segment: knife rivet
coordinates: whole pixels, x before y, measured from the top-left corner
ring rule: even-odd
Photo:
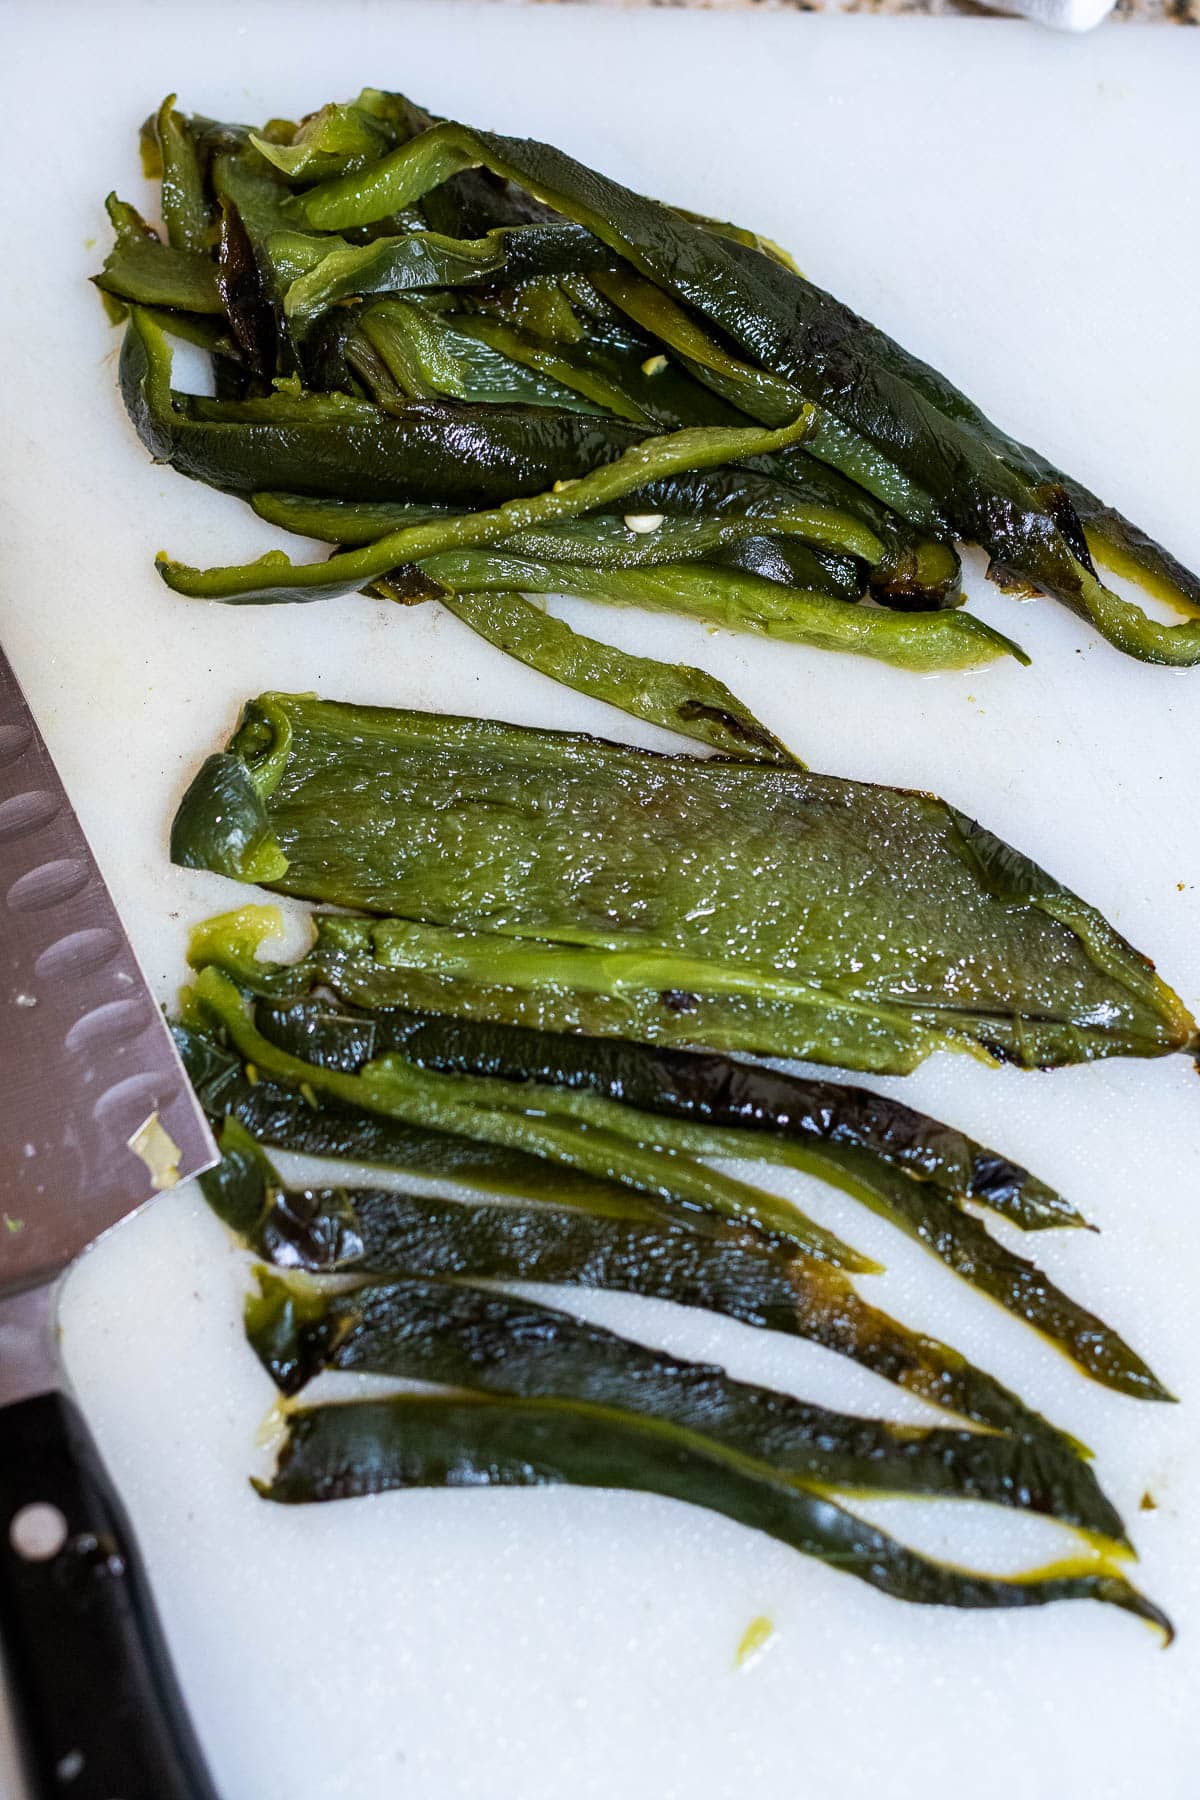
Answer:
[[[55,1770],[56,1778],[60,1783],[66,1784],[75,1780],[82,1773],[85,1766],[85,1760],[83,1754],[77,1750],[73,1750],[59,1760]]]
[[[9,1530],[9,1542],[14,1551],[25,1561],[36,1562],[48,1561],[57,1555],[66,1542],[69,1530],[68,1522],[59,1508],[49,1503],[35,1502],[22,1507],[11,1520]]]

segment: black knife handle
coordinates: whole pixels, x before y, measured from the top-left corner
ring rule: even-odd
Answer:
[[[21,1741],[37,1800],[218,1800],[175,1681],[155,1606],[130,1527],[78,1408],[62,1394],[54,1391],[0,1410],[0,1629]]]

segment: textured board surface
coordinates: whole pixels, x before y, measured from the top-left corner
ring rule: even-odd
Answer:
[[[659,738],[514,667],[433,607],[398,613],[364,599],[241,612],[171,598],[150,567],[158,546],[197,562],[256,552],[273,540],[244,509],[147,463],[115,396],[115,341],[85,280],[103,253],[105,189],[140,196],[136,125],[172,87],[185,108],[260,120],[376,84],[407,88],[438,110],[555,140],[641,188],[756,225],[792,248],[804,268],[959,379],[992,411],[1198,561],[1194,437],[1200,390],[1190,304],[1200,282],[1200,39],[1134,28],[1071,42],[1005,23],[374,3],[333,9],[264,4],[6,11],[5,140],[20,151],[7,187],[5,434],[0,443],[0,633],[29,693],[148,971],[165,1000],[180,983],[185,924],[238,898],[224,883],[167,866],[166,823],[190,771],[233,723],[241,699],[266,685]],[[272,1397],[240,1340],[241,1262],[191,1191],[164,1200],[84,1260],[62,1312],[67,1364],[138,1525],[187,1691],[226,1800],[707,1799],[780,1791],[895,1800],[1129,1800],[1193,1800],[1198,1742],[1200,1385],[1193,1282],[1200,1259],[1200,1084],[1185,1061],[1025,1075],[942,1057],[894,1088],[1021,1159],[1078,1200],[1104,1233],[1038,1245],[1049,1269],[1135,1341],[1184,1402],[1154,1409],[1107,1396],[888,1229],[814,1187],[805,1204],[890,1265],[867,1289],[904,1317],[934,1327],[1088,1440],[1143,1552],[1141,1578],[1181,1627],[1168,1656],[1136,1622],[1089,1606],[994,1618],[908,1610],[731,1524],[675,1504],[602,1493],[412,1495],[291,1512],[257,1502],[245,1480],[270,1454],[254,1437]],[[616,641],[714,669],[816,768],[938,790],[1049,866],[1148,951],[1192,1006],[1200,1005],[1200,678],[1129,664],[1048,601],[1020,606],[985,588],[974,570],[971,603],[1028,647],[1034,666],[922,679],[856,661],[628,614],[588,615]],[[595,1297],[595,1318],[838,1405],[896,1412],[892,1391],[816,1351],[663,1307]],[[1046,1549],[1050,1534],[967,1509],[934,1516],[896,1505],[875,1512],[914,1541],[999,1568]],[[738,1640],[758,1614],[775,1626],[757,1661],[735,1667]]]

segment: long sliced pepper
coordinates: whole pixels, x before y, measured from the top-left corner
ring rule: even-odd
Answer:
[[[282,1392],[292,1397],[324,1371],[372,1374],[526,1398],[564,1398],[642,1413],[701,1432],[772,1465],[779,1473],[842,1490],[960,1498],[1043,1512],[1092,1532],[1079,1518],[1065,1519],[1052,1485],[1045,1484],[1040,1449],[1028,1439],[945,1427],[915,1428],[839,1412],[729,1377],[723,1369],[645,1347],[559,1309],[458,1279],[409,1278],[333,1292],[304,1275],[282,1275],[259,1269],[259,1291],[246,1300],[246,1332],[252,1347]]]
[[[449,610],[478,634],[520,662],[580,692],[615,705],[630,714],[695,739],[728,756],[788,764],[797,761],[719,679],[688,665],[667,665],[596,641],[548,614],[518,593],[490,592],[486,595],[446,594],[444,601]]]
[[[200,571],[161,558],[159,571],[174,590],[197,597],[264,601],[306,595],[325,598],[353,591],[398,565],[447,551],[490,544],[516,531],[570,518],[621,499],[659,478],[757,455],[797,442],[810,427],[811,414],[804,410],[791,425],[770,432],[757,429],[688,429],[651,438],[630,447],[618,459],[588,474],[531,497],[514,499],[485,512],[440,518],[400,530],[320,564],[295,566],[277,551],[248,566]],[[851,519],[812,507],[806,534],[819,544],[870,556],[878,549],[877,542]]]
[[[571,1206],[430,1199],[387,1189],[284,1189],[255,1137],[288,1149],[345,1154],[413,1167],[409,1148],[396,1157],[367,1116],[282,1109],[265,1079],[230,1084],[228,1050],[185,1033],[184,1046],[194,1081],[201,1058],[225,1067],[223,1090],[222,1161],[201,1180],[211,1206],[251,1247],[281,1268],[353,1276],[513,1279],[620,1291],[714,1312],[749,1325],[804,1339],[852,1360],[930,1405],[985,1428],[972,1453],[987,1470],[993,1498],[1047,1513],[1124,1544],[1123,1526],[1076,1444],[994,1379],[944,1344],[912,1330],[865,1303],[842,1274],[750,1228],[703,1214],[685,1214],[627,1190],[572,1198]],[[1011,1439],[1022,1444],[1019,1485],[1009,1490],[1009,1453],[1001,1448]],[[988,1456],[988,1444],[997,1444],[998,1463]]]
[[[450,1034],[448,1050],[413,1048],[412,1020],[402,1017],[395,1028],[387,1013],[363,1021],[316,1006],[280,1009],[257,1007],[254,1023],[265,1039],[289,1057],[349,1076],[394,1071],[403,1062],[453,1078],[448,1093],[462,1103],[550,1120],[575,1120],[586,1129],[688,1157],[757,1158],[801,1170],[842,1189],[922,1243],[954,1271],[1053,1341],[1084,1371],[1108,1387],[1141,1399],[1171,1398],[1143,1361],[1100,1319],[1064,1294],[1041,1270],[992,1238],[982,1223],[960,1209],[959,1198],[892,1166],[872,1151],[809,1131],[767,1127],[746,1133],[724,1116],[699,1120],[687,1104],[671,1103],[659,1084],[653,1112],[637,1106],[640,1072],[653,1084],[653,1071],[639,1071],[639,1046],[620,1046],[631,1077],[616,1090],[606,1060],[588,1061],[585,1040],[568,1043],[564,1068],[556,1066],[554,1037],[509,1029],[508,1049],[489,1032],[448,1020],[432,1020],[433,1036]],[[510,1041],[527,1036],[540,1040],[527,1056]]]
[[[713,1169],[698,1160],[603,1125],[540,1114],[524,1115],[496,1103],[483,1083],[470,1088],[452,1078],[405,1065],[401,1059],[385,1057],[352,1074],[313,1065],[271,1044],[248,1017],[240,991],[212,966],[200,972],[190,998],[193,1008],[223,1031],[245,1059],[266,1075],[313,1096],[327,1095],[337,1102],[407,1124],[517,1149],[700,1211],[747,1221],[814,1256],[855,1272],[878,1272],[879,1265],[846,1244],[787,1201]]]
[[[267,883],[286,893],[395,917],[374,927],[370,957],[390,985],[390,1003],[646,1041],[746,1049],[887,1072],[908,1072],[936,1047],[1040,1066],[1196,1048],[1198,1027],[1180,1001],[1098,912],[953,808],[930,796],[770,766],[657,755],[571,734],[270,694],[249,705],[228,752],[210,758],[183,799],[171,836],[174,861]]]
[[[547,1161],[528,1152],[338,1106],[334,1102],[313,1106],[314,1095],[275,1082],[210,1036],[178,1023],[174,1033],[190,1079],[214,1123],[231,1117],[257,1139],[278,1148],[462,1183],[468,1187],[558,1204],[605,1207],[626,1196],[627,1191],[614,1181]],[[249,1234],[244,1206],[229,1223]],[[223,1182],[231,1164],[228,1154],[221,1172]],[[253,1201],[255,1219],[263,1202]]]
[[[843,600],[781,584],[738,569],[692,563],[601,569],[538,561],[509,553],[507,539],[490,550],[448,551],[424,558],[416,565],[425,578],[459,595],[510,589],[531,593],[571,594],[609,604],[637,606],[652,611],[682,612],[716,625],[824,648],[850,651],[906,668],[935,670],[973,667],[1009,653],[1022,663],[1029,660],[1020,647],[972,616],[956,612],[912,613],[849,605]]]
[[[625,1102],[645,1112],[784,1139],[859,1149],[961,1201],[974,1200],[1026,1231],[1086,1224],[1073,1204],[1020,1165],[895,1099],[856,1086],[805,1077],[711,1052],[681,1051],[607,1038],[548,1032],[421,1011],[346,1012],[305,998],[324,988],[340,993],[356,984],[345,973],[360,934],[372,931],[371,923],[333,914],[314,915],[317,936],[312,950],[297,963],[273,963],[260,956],[265,943],[283,928],[278,909],[251,907],[207,921],[193,930],[189,957],[195,967],[216,965],[247,991],[283,1004],[258,1012],[266,1035],[310,1059],[351,1070],[386,1048],[440,1072],[485,1075],[523,1083],[551,1083]]]
[[[435,126],[360,174],[310,190],[290,203],[300,218],[324,230],[363,224],[426,193],[461,168],[481,163],[588,229],[626,257],[637,271],[725,334],[757,369],[827,409],[844,428],[872,446],[939,505],[958,536],[986,547],[995,564],[1063,600],[1125,652],[1152,661],[1188,667],[1200,660],[1200,619],[1165,627],[1101,585],[1082,546],[1082,529],[1065,489],[1058,498],[1033,486],[1012,460],[1004,462],[973,419],[942,412],[891,356],[885,360],[855,314],[781,264],[726,241],[578,163],[551,146],[479,132],[449,121]],[[745,380],[738,404],[764,420],[777,416],[777,401],[763,398],[762,381]],[[870,488],[869,472],[827,441],[819,452]],[[1135,542],[1122,523],[1114,528],[1129,563],[1150,541]],[[882,496],[912,519],[912,500],[892,491]],[[1164,564],[1155,573],[1170,579],[1174,571]]]
[[[681,1208],[617,1187],[591,1195],[564,1188],[570,1202],[436,1200],[388,1189],[284,1189],[258,1144],[322,1155],[350,1154],[381,1166],[415,1166],[376,1134],[369,1116],[351,1109],[283,1112],[268,1077],[253,1083],[224,1081],[230,1112],[222,1114],[222,1162],[201,1180],[210,1204],[229,1226],[278,1267],[339,1275],[470,1276],[572,1285],[663,1299],[811,1342],[860,1365],[934,1407],[988,1429],[1029,1439],[1047,1459],[1044,1478],[1083,1521],[1107,1536],[1120,1536],[1120,1523],[1096,1487],[1081,1446],[952,1348],[905,1326],[862,1300],[845,1274],[748,1224]],[[193,1071],[199,1047],[229,1067],[229,1049],[191,1035],[185,1042]]]
[[[917,1603],[982,1608],[1037,1606],[1061,1599],[1092,1599],[1116,1605],[1155,1625],[1169,1643],[1173,1629],[1163,1613],[1128,1583],[1104,1556],[1079,1557],[1013,1578],[994,1577],[935,1563],[858,1518],[819,1490],[800,1487],[762,1462],[698,1433],[614,1408],[557,1400],[457,1399],[406,1396],[389,1400],[292,1410],[274,1477],[257,1485],[265,1498],[286,1503],[333,1500],[414,1487],[544,1486],[565,1483],[654,1493],[708,1508],[857,1577],[884,1593]]]

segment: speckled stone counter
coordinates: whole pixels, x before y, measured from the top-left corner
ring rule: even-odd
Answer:
[[[663,7],[697,6],[715,10],[749,9],[812,12],[842,12],[850,14],[1002,16],[989,7],[972,0],[533,0],[539,4],[600,4],[617,6],[644,5]],[[1118,0],[1105,24],[1128,21],[1200,26],[1200,0]]]

